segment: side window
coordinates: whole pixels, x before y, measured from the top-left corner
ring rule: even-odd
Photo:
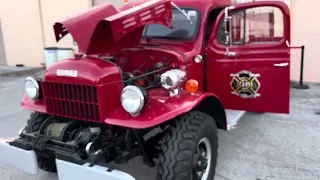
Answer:
[[[275,7],[267,6],[261,6],[263,7],[258,7],[246,9],[238,11],[234,11],[229,14],[232,16],[232,45],[251,44],[264,44],[277,43],[283,39],[284,35],[284,18],[282,12],[279,8]],[[223,45],[225,41],[224,24],[222,20],[219,27],[218,37],[219,43]]]

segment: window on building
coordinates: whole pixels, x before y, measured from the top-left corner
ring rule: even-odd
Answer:
[[[282,12],[279,8],[275,7],[269,7],[258,7],[237,11],[231,12],[232,20],[232,44],[236,45],[243,44],[276,43],[280,41],[284,36],[284,20]],[[220,25],[219,32],[219,42],[223,45],[225,41],[224,26],[224,22],[222,21]]]

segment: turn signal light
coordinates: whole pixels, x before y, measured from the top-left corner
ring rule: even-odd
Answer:
[[[128,3],[130,1],[128,0],[124,0],[124,3]]]
[[[191,93],[195,93],[198,89],[198,81],[191,79],[190,79],[186,82],[185,86],[186,90]]]

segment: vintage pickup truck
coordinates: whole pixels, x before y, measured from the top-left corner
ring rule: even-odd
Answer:
[[[282,2],[270,1],[263,1],[233,5],[230,0],[141,0],[124,5],[118,9],[108,3],[98,6],[59,22],[53,26],[57,42],[69,33],[78,44],[80,52],[71,58],[60,61],[47,68],[44,77],[28,77],[25,82],[25,93],[22,99],[22,107],[32,112],[29,120],[19,133],[19,137],[9,142],[0,142],[0,163],[9,165],[35,175],[39,168],[49,172],[57,172],[60,180],[77,180],[136,179],[132,175],[117,169],[117,164],[124,163],[139,155],[143,156],[143,164],[157,168],[156,180],[183,180],[187,179],[212,180],[215,174],[218,152],[218,129],[229,130],[236,128],[238,121],[246,111],[258,112],[289,113],[290,65],[290,51],[287,45],[290,40],[290,18],[288,6]]]

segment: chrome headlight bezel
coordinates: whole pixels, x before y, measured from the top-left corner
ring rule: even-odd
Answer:
[[[34,100],[37,100],[39,98],[40,94],[40,87],[38,82],[32,77],[27,77],[25,81],[25,92],[28,96],[30,98]],[[35,95],[32,96],[30,92],[28,92],[27,88],[34,88],[35,90]],[[35,87],[27,87],[28,84],[26,83],[30,83]]]
[[[148,99],[148,97],[147,93],[144,89],[137,86],[131,85],[127,85],[122,91],[120,98],[122,106],[125,110],[125,111],[129,113],[133,116],[138,116],[142,110],[146,103]],[[135,93],[135,101],[138,101],[138,105],[137,103],[136,106],[132,108],[132,107],[129,106],[134,106],[133,102],[130,102],[130,100],[125,98],[130,98],[131,95],[131,98],[133,94],[126,94],[127,93],[133,93],[131,92]],[[125,96],[127,95],[127,97]]]
[[[180,69],[172,69],[167,71],[162,74],[161,75],[160,79],[162,87],[169,90],[173,90],[180,87],[180,86],[185,80],[186,76],[186,72]]]

